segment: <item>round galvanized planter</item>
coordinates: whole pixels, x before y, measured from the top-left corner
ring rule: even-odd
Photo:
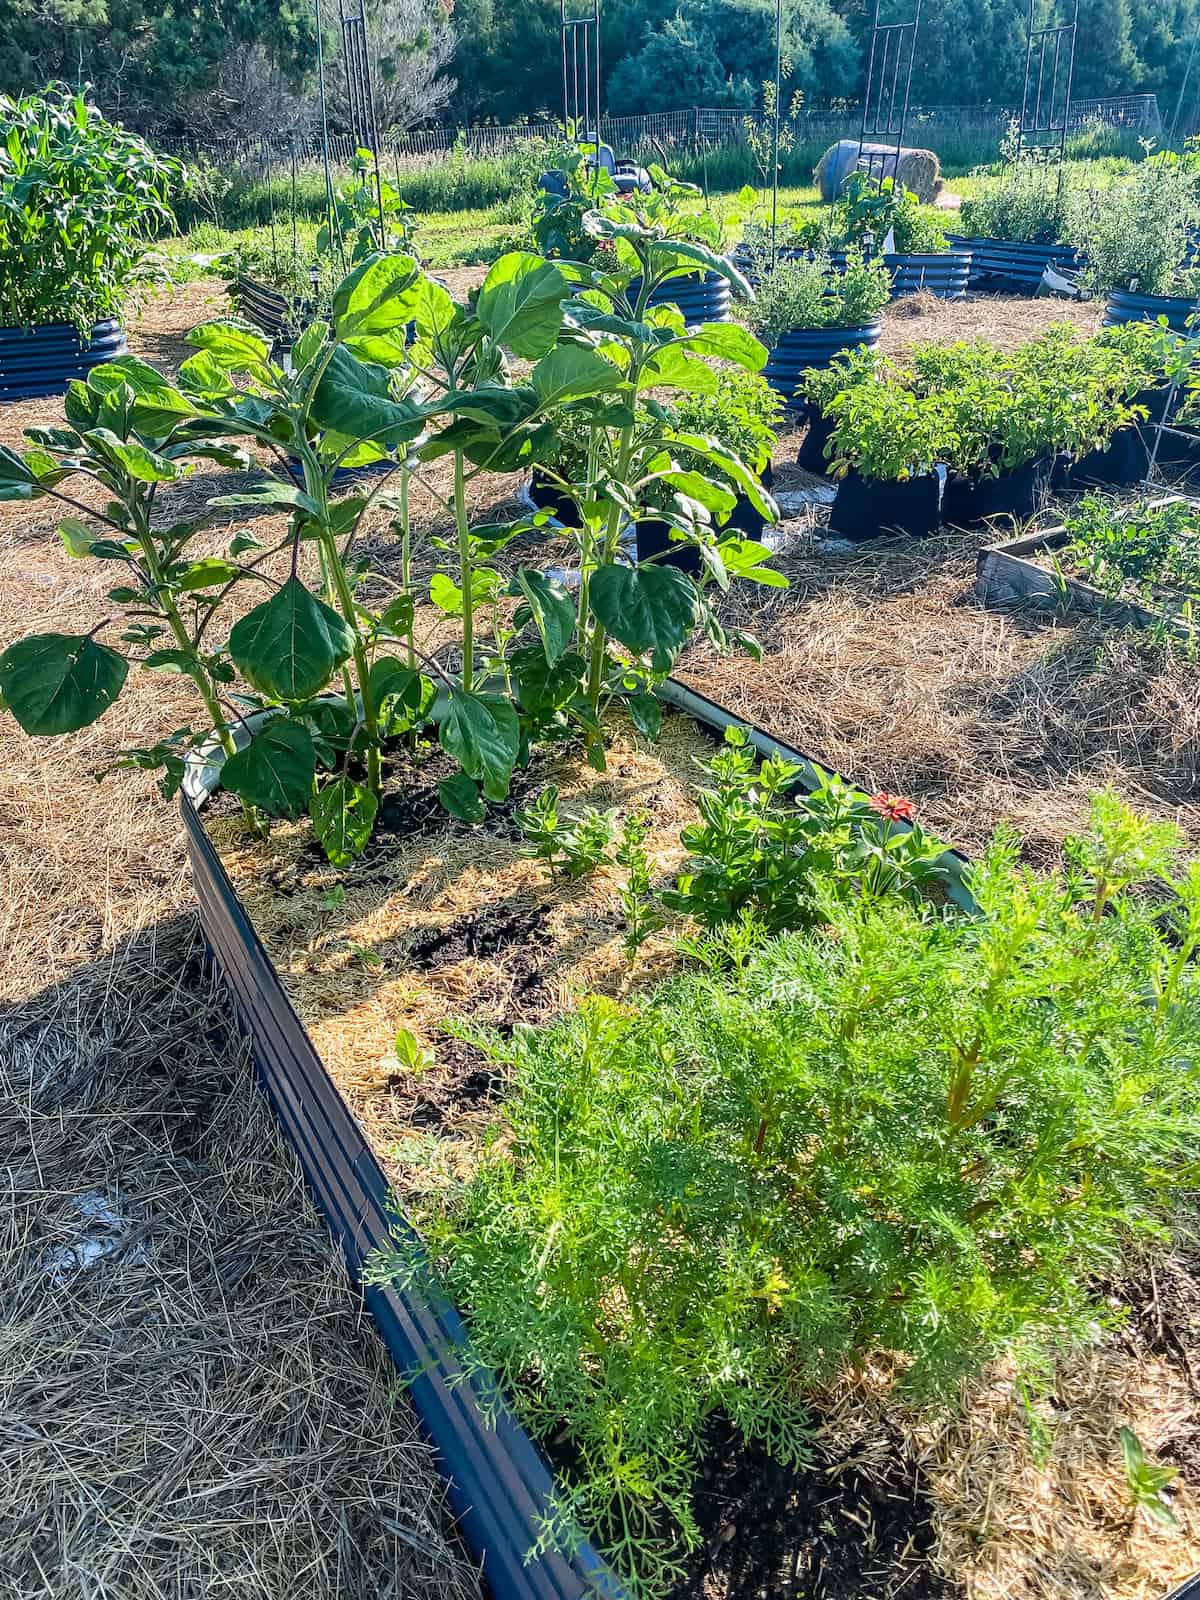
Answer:
[[[881,323],[875,322],[855,328],[796,329],[782,335],[770,352],[762,373],[773,390],[783,398],[789,409],[795,411],[803,409],[805,403],[794,398],[802,372],[810,368],[827,368],[839,353],[860,348],[876,348],[881,337]]]
[[[961,299],[967,294],[972,256],[963,250],[932,254],[884,254],[883,260],[892,276],[892,298],[897,299],[925,291],[940,299]]]
[[[240,314],[272,339],[290,340],[305,326],[315,313],[315,306],[311,301],[299,298],[290,300],[277,290],[256,279],[243,275],[236,280],[235,293]]]
[[[0,400],[9,402],[64,393],[72,380],[85,378],[94,367],[128,354],[126,334],[119,321],[110,319],[94,324],[88,336],[81,337],[76,325],[65,323],[42,324],[28,329],[0,329]]]
[[[1200,307],[1196,300],[1182,297],[1147,295],[1129,291],[1112,291],[1109,296],[1102,324],[1107,327],[1142,321],[1156,321],[1163,316],[1173,331],[1183,334],[1189,332],[1189,323]]]
[[[1035,293],[1048,266],[1060,271],[1076,271],[1082,263],[1079,253],[1073,246],[1053,243],[1039,244],[988,238],[950,236],[950,242],[970,255],[969,287],[982,292],[1004,292],[1030,295]]]
[[[919,537],[930,535],[939,528],[941,484],[937,473],[932,473],[902,481],[882,482],[866,479],[851,467],[838,483],[837,495],[830,513],[829,533],[858,543],[894,533]]]
[[[1197,1574],[1167,1596],[1164,1600],[1200,1600],[1200,1574]]]
[[[713,270],[707,271],[670,278],[651,293],[649,302],[651,306],[674,305],[680,310],[687,326],[730,320],[731,288],[729,281]],[[630,283],[628,293],[632,300],[639,293],[641,280],[635,279]]]

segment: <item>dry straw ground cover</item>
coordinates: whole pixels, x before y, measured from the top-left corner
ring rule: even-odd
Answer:
[[[0,908],[4,1149],[14,1151],[11,1223],[0,1247],[10,1317],[0,1338],[2,1576],[14,1594],[305,1596],[468,1595],[476,1584],[446,1525],[440,1486],[388,1367],[253,1086],[240,1050],[219,1039],[225,1014],[202,974],[178,818],[140,777],[88,778],[142,719],[165,728],[184,698],[164,675],[80,735],[34,745],[4,725],[0,779],[6,895]],[[1133,803],[1178,820],[1199,843],[1200,670],[1092,626],[982,612],[973,599],[974,539],[830,555],[795,524],[789,589],[741,608],[767,650],[761,668],[692,652],[681,675],[712,696],[870,786],[913,795],[931,829],[972,850],[1007,816],[1043,863],[1080,821],[1087,792],[1110,778]],[[500,1020],[552,1011],[580,987],[617,983],[615,890],[603,875],[554,902],[511,827],[478,837],[437,823],[398,838],[377,876],[356,868],[339,901],[299,830],[278,829],[267,847],[278,895],[256,907],[287,985],[398,1178],[405,1178],[404,1148],[490,1094],[485,1082],[453,1101],[470,1061],[445,1045],[427,1082],[404,1083],[379,1065],[399,1021],[429,1036],[444,1013]],[[917,1425],[891,1408],[883,1374],[829,1399],[831,1449],[859,1438],[863,1462],[882,1461],[898,1435],[928,1476],[941,1566],[972,1600],[1153,1600],[1200,1562],[1196,1461],[1198,1330],[1182,1311],[1198,1288],[1182,1260],[1171,1294],[1156,1291],[1088,1368],[1060,1375],[1053,1461],[1035,1461],[1019,1400],[1001,1372],[969,1401],[969,1424]],[[102,575],[65,557],[47,511],[7,507],[0,529],[8,560],[0,642],[30,631],[52,612],[96,619]],[[567,761],[558,781],[599,805],[645,805],[663,826],[657,872],[668,874],[700,737],[675,720],[661,752],[621,735],[604,778]],[[888,341],[984,332],[1001,343],[1063,316],[1060,305],[987,302],[890,310]],[[1155,1531],[1131,1512],[1115,1443],[1120,1423],[1134,1427],[1151,1453],[1184,1466],[1178,1537]],[[197,284],[145,312],[135,341],[140,355],[171,364],[183,331],[212,310],[213,285]],[[525,961],[498,963],[473,911],[483,897],[524,937]],[[58,414],[51,400],[0,415],[3,440]],[[382,565],[395,554],[385,525],[371,528],[366,551]],[[478,499],[496,506],[512,485],[483,482]],[[199,477],[180,492],[202,501],[212,488]]]

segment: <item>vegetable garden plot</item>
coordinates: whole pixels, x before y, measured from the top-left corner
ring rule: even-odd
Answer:
[[[1192,613],[1200,597],[1200,548],[1197,533],[1198,503],[1174,495],[1139,505],[1116,506],[1090,498],[1065,524],[982,549],[978,559],[978,591],[985,606],[1016,602],[1094,614],[1113,624],[1166,629],[1189,641],[1197,635]]]

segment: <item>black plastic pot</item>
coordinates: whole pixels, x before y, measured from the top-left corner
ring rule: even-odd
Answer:
[[[658,564],[673,567],[693,577],[700,577],[703,571],[703,562],[696,545],[672,540],[670,525],[664,519],[648,518],[637,521],[635,531],[636,558],[639,563],[657,557]]]
[[[766,520],[745,494],[739,494],[733,511],[726,526],[728,530],[736,530],[748,539],[761,540],[767,525]],[[762,472],[760,480],[764,488],[769,491],[773,485],[773,465],[768,461]]]
[[[731,287],[728,280],[715,271],[706,271],[670,278],[651,293],[649,301],[650,306],[673,305],[680,310],[688,327],[708,322],[728,321],[730,317]],[[640,290],[641,280],[636,278],[630,282],[628,293],[631,299],[635,299]]]
[[[1127,291],[1114,291],[1109,294],[1102,325],[1108,327],[1141,321],[1156,321],[1161,317],[1166,317],[1169,327],[1177,333],[1188,333],[1190,319],[1198,312],[1197,300],[1181,297],[1148,295]]]
[[[1089,452],[1073,465],[1070,475],[1070,488],[1077,491],[1097,487],[1127,488],[1143,480],[1148,470],[1156,425],[1169,420],[1168,411],[1172,392],[1169,384],[1138,392],[1132,403],[1146,410],[1146,421],[1115,430],[1107,447]],[[1172,464],[1170,458],[1174,446],[1169,445],[1169,436],[1165,436],[1157,458],[1164,465]],[[1172,411],[1179,407],[1178,391]]]
[[[119,321],[111,319],[94,324],[89,336],[81,338],[79,331],[73,324],[62,323],[44,324],[27,329],[0,329],[0,403],[64,393],[72,380],[85,378],[94,367],[128,354],[125,332]]]
[[[828,368],[837,355],[845,351],[862,348],[876,348],[881,336],[881,323],[875,322],[855,328],[792,330],[782,335],[770,352],[762,373],[774,391],[782,397],[790,411],[800,411],[806,403],[795,398],[800,376],[807,368]]]
[[[1081,263],[1080,253],[1072,246],[1060,244],[1037,244],[988,238],[949,236],[952,244],[970,254],[969,287],[982,292],[1003,292],[1030,295],[1035,294],[1047,265],[1061,272],[1077,271]]]
[[[944,524],[964,528],[974,526],[992,518],[1006,516],[1015,521],[1027,521],[1041,509],[1049,495],[1054,461],[1047,456],[1013,469],[1002,470],[995,475],[973,478],[957,473],[948,474],[942,497],[941,516]]]
[[[825,417],[817,406],[810,404],[807,408],[807,427],[800,444],[797,456],[797,465],[812,474],[827,475],[829,463],[826,454],[826,448],[835,426],[834,421]]]
[[[884,254],[883,260],[892,277],[892,298],[897,299],[925,291],[940,299],[964,299],[968,289],[971,261],[971,255],[963,250],[930,254]]]
[[[937,474],[933,473],[902,481],[888,482],[868,480],[852,468],[840,479],[828,526],[830,533],[857,542],[892,534],[904,534],[916,537],[926,536],[936,531],[941,521],[940,506],[941,483]]]
[[[539,510],[547,510],[566,527],[576,528],[580,526],[580,518],[578,508],[573,500],[563,492],[535,466],[532,473],[528,490],[529,498]]]

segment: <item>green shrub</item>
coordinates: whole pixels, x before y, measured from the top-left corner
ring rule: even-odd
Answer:
[[[715,439],[760,474],[770,460],[777,441],[777,432],[782,412],[782,402],[762,376],[739,368],[725,367],[718,371],[716,387],[711,391],[683,395],[669,408],[673,424],[685,432],[704,434]]]
[[[760,278],[754,302],[747,307],[746,319],[767,345],[773,345],[785,334],[794,330],[861,327],[875,320],[890,297],[890,275],[880,258],[866,259],[857,248],[848,252],[845,273],[833,272],[827,256],[779,260],[773,268],[763,259],[759,265]]]
[[[1071,167],[1065,163],[1061,169],[1022,152],[1014,123],[1001,149],[1006,168],[986,181],[975,195],[964,199],[961,209],[962,232],[974,236],[1029,243],[1055,243],[1067,237],[1068,217],[1075,185]]]
[[[1195,176],[1189,161],[1165,154],[1143,163],[1129,179],[1085,191],[1073,197],[1069,221],[1069,236],[1087,257],[1081,281],[1095,293],[1131,290],[1150,295],[1194,294],[1194,274],[1186,273],[1183,266],[1192,230],[1200,219]]]
[[[131,291],[149,276],[144,258],[148,242],[173,222],[169,201],[172,189],[184,179],[181,163],[156,154],[144,140],[105,120],[86,99],[62,86],[50,86],[44,92],[17,99],[0,95],[0,326],[24,327],[55,322],[73,322],[82,332],[102,318],[119,316]]]
[[[1200,537],[1196,510],[1187,502],[1177,501],[1157,506],[1119,507],[1098,496],[1087,496],[1064,522],[1070,539],[1066,554],[1097,586],[1115,598],[1129,589],[1153,602],[1156,590],[1173,589],[1200,602]]]
[[[691,1502],[708,1419],[720,1411],[783,1464],[804,1462],[821,1389],[847,1368],[887,1360],[914,1401],[953,1405],[960,1380],[1004,1353],[1034,1385],[1116,1316],[1096,1284],[1125,1270],[1132,1251],[1162,1248],[1180,1188],[1194,1181],[1200,1122],[1196,1061],[1200,1045],[1200,863],[1175,878],[1176,830],[1139,819],[1103,795],[1063,877],[1039,877],[1017,867],[1015,840],[999,836],[973,877],[980,916],[943,916],[870,894],[831,905],[825,929],[757,944],[745,924],[693,946],[700,963],[633,1006],[593,997],[556,1024],[484,1042],[512,1074],[503,1113],[472,1177],[423,1197],[416,1212],[438,1282],[468,1314],[472,1367],[495,1374],[530,1430],[563,1446],[573,1464],[544,1536],[549,1545],[589,1532],[641,1594],[668,1588],[698,1536]],[[372,1265],[376,1281],[412,1281],[426,1270],[409,1249]],[[1133,891],[1170,882],[1173,912]]]

